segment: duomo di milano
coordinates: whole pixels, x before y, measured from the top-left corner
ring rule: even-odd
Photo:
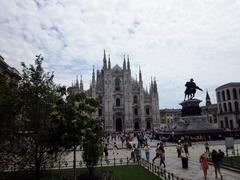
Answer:
[[[139,76],[138,80],[133,78],[131,75],[131,70],[129,58],[125,59],[125,55],[124,57],[122,66],[116,65],[112,67],[111,66],[110,56],[107,61],[105,50],[104,52],[103,59],[103,66],[101,70],[97,70],[96,75],[94,69],[92,73],[92,79],[91,84],[89,89],[85,91],[83,89],[83,84],[82,79],[78,83],[78,79],[74,83],[71,88],[73,93],[80,92],[84,91],[87,95],[98,99],[100,103],[99,108],[95,115],[103,121],[105,131],[121,131],[144,130],[160,129],[159,104],[159,100],[157,84],[155,79],[151,81],[150,87],[149,91],[143,88],[143,84],[141,70],[139,70]]]

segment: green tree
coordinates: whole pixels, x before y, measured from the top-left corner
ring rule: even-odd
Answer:
[[[18,157],[18,167],[31,167],[35,169],[36,179],[40,179],[40,172],[48,165],[55,162],[59,154],[59,151],[53,151],[51,144],[54,140],[49,136],[51,127],[50,114],[53,112],[55,104],[57,104],[59,100],[63,96],[62,91],[59,91],[60,87],[56,86],[53,81],[54,74],[47,72],[45,72],[42,66],[43,57],[39,56],[36,56],[35,65],[30,65],[28,68],[23,62],[22,65],[23,68],[22,73],[22,78],[19,84],[19,91],[21,102],[21,107],[19,116],[18,131],[18,140],[16,144],[17,148],[16,153]]]
[[[74,160],[73,159],[74,176],[76,180],[76,151],[77,147],[84,146],[86,142],[92,143],[96,141],[97,143],[97,138],[102,138],[102,129],[99,121],[92,118],[92,115],[95,111],[98,106],[97,102],[94,98],[87,97],[85,93],[81,93],[73,94],[69,91],[65,102],[55,107],[56,109],[52,114],[51,118],[53,127],[51,131],[53,136],[55,140],[55,147],[63,146],[66,150],[73,150]],[[97,146],[94,150],[99,151],[101,147]],[[94,158],[96,158],[95,152],[91,151]],[[90,163],[93,164],[95,163]]]
[[[82,157],[89,171],[90,175],[92,175],[93,170],[97,163],[103,152],[102,141],[103,133],[102,128],[100,123],[94,119],[90,119],[87,124],[86,127],[87,127],[83,141],[83,152]]]

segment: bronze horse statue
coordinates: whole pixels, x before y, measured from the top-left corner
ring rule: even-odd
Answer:
[[[190,99],[194,99],[192,98],[196,96],[195,95],[197,89],[201,91],[204,91],[196,85],[193,81],[193,79],[189,79],[191,80],[188,82],[187,81],[185,85],[186,87],[184,100],[186,100],[187,97],[188,101]]]

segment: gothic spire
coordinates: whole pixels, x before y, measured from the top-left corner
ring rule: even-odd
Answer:
[[[211,101],[210,97],[208,93],[208,92],[207,90],[206,97],[206,106],[208,106],[212,104]]]
[[[79,87],[78,74],[76,77],[76,84],[75,82],[76,87]]]
[[[95,70],[93,65],[92,79],[92,84],[96,83],[95,82]]]
[[[111,64],[110,57],[110,53],[108,56],[108,69],[111,69]]]
[[[104,50],[103,63],[103,69],[107,69],[107,61],[106,57],[105,48]]]
[[[157,89],[156,76],[154,79],[154,83],[153,88],[154,86],[154,92],[157,93]]]
[[[126,66],[125,53],[124,55],[123,68],[123,70],[126,70]]]
[[[130,72],[130,67],[129,54],[127,57],[127,68]]]
[[[80,85],[80,91],[83,92],[83,85],[82,76],[81,74]]]
[[[142,75],[141,70],[139,65],[139,82],[142,82]]]

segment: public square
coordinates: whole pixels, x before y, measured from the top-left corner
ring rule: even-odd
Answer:
[[[204,142],[200,142],[196,143],[193,143],[192,147],[189,147],[189,151],[190,157],[188,160],[188,168],[183,170],[182,165],[181,158],[178,158],[175,144],[171,143],[166,143],[165,150],[166,162],[165,160],[166,166],[166,170],[185,180],[202,180],[204,179],[202,170],[200,170],[200,166],[199,159],[200,156],[205,150]],[[120,140],[116,140],[117,146],[120,148],[113,155],[112,145],[113,147],[113,142],[110,142],[109,149],[109,159],[130,158],[131,151],[125,148],[122,149],[122,145]],[[226,169],[221,169],[223,176],[223,180],[239,180],[239,176],[240,174]],[[221,149],[226,155],[225,148],[225,141],[209,141],[210,152],[213,149]],[[160,141],[154,140],[151,142],[149,142],[151,148],[150,153],[150,163],[155,155],[156,144]],[[207,180],[215,180],[214,167],[210,164],[208,171]],[[82,160],[81,156],[81,152],[77,151],[77,162]],[[70,153],[65,160],[68,161],[73,161],[72,153]],[[235,140],[235,148],[240,148],[240,140]],[[145,160],[145,153],[143,147],[141,154]],[[159,158],[155,160],[155,165],[159,165]],[[137,140],[135,138],[135,144],[137,144]],[[229,156],[231,156],[231,151],[229,151]],[[217,178],[220,179],[220,177]]]

